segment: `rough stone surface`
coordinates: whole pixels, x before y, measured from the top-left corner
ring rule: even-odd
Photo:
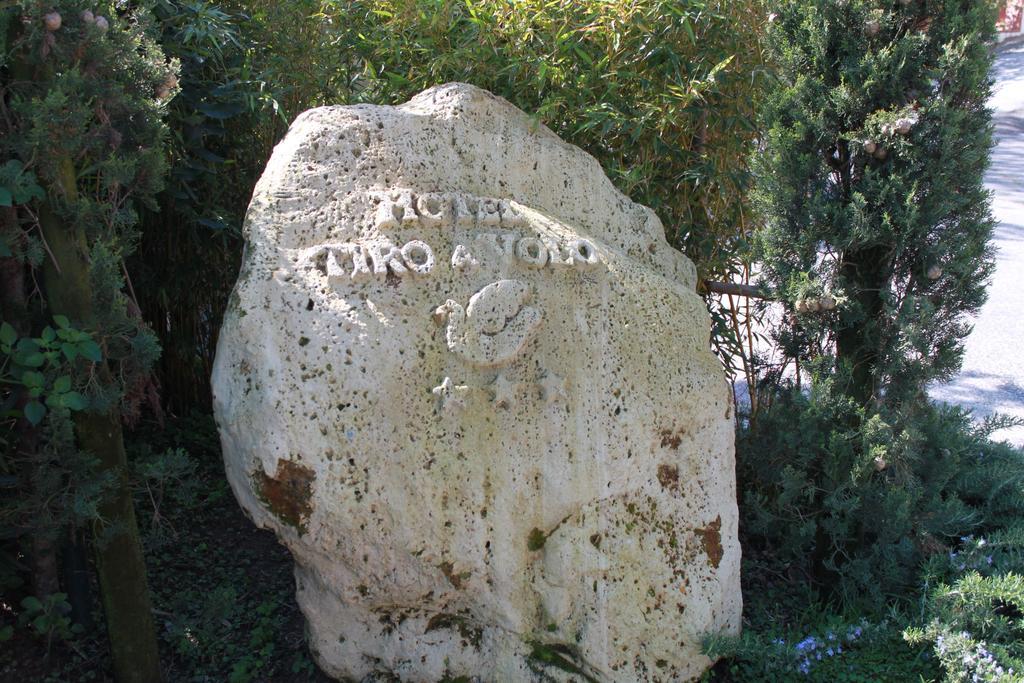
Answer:
[[[338,678],[364,679],[387,674],[409,682],[467,676],[485,680],[681,681],[698,676],[711,662],[699,652],[703,633],[738,630],[741,612],[731,402],[721,368],[708,349],[709,317],[694,289],[695,268],[667,244],[657,216],[616,191],[595,161],[501,99],[468,85],[450,84],[426,91],[400,107],[324,107],[302,114],[276,149],[248,208],[244,262],[220,337],[213,384],[228,477],[239,502],[259,526],[272,528],[295,555],[298,601],[308,620],[315,657],[325,671]]]

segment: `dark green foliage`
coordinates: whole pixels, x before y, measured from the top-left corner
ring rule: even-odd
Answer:
[[[739,443],[743,561],[744,633],[740,639],[710,637],[705,646],[725,658],[709,679],[727,681],[797,680],[814,681],[976,681],[1018,683],[1023,680],[1024,606],[1024,454],[1008,445],[989,441],[988,431],[1006,425],[1004,420],[976,426],[963,411],[940,407],[915,414],[915,421],[898,428],[898,416],[857,416],[867,427],[851,429],[848,411],[858,410],[849,398],[823,392],[819,382],[809,396],[796,391],[779,398],[755,428],[744,429]],[[848,459],[830,473],[812,466],[835,454]],[[818,548],[826,544],[822,580],[816,581]],[[836,615],[837,600],[820,601],[822,595],[842,598],[845,616]],[[856,444],[870,464],[856,461]],[[844,643],[841,654],[828,633]]]
[[[961,536],[999,528],[1024,515],[1024,458],[1018,450],[988,441],[988,432],[999,424],[974,426],[968,414],[958,408],[919,406],[910,414],[891,412],[866,414],[850,397],[836,390],[836,381],[819,379],[807,395],[795,390],[783,393],[750,430],[740,433],[738,473],[746,553],[774,566],[809,578],[847,603],[879,607],[887,602],[907,598],[917,588],[919,566],[932,555],[945,552]]]
[[[57,315],[55,319],[56,327],[45,326],[38,338],[19,338],[13,326],[6,322],[0,323],[0,382],[18,387],[27,399],[20,414],[33,425],[38,425],[46,413],[47,406],[52,409],[83,410],[88,406],[85,397],[73,387],[69,366],[79,358],[87,362],[100,362],[103,352],[89,334],[73,328],[65,316]]]
[[[103,32],[77,18],[85,3],[68,2],[45,10],[60,10],[66,17],[56,33],[44,29],[41,9],[31,2],[0,8],[3,17],[25,22],[0,55],[7,95],[2,104],[5,115],[0,145],[0,204],[12,207],[0,224],[0,256],[8,273],[0,306],[5,321],[0,332],[4,409],[0,431],[0,471],[12,480],[15,495],[5,495],[0,506],[0,524],[9,538],[27,534],[55,537],[66,524],[79,525],[97,517],[97,501],[110,484],[110,476],[95,473],[94,455],[76,451],[69,413],[87,409],[103,411],[119,404],[129,412],[136,411],[147,368],[158,351],[152,336],[130,312],[130,303],[122,292],[121,258],[133,245],[134,199],[151,203],[164,169],[159,103],[151,96],[155,84],[166,78],[171,69],[145,34],[145,14],[124,14],[116,28]],[[57,208],[68,231],[80,231],[91,260],[89,309],[74,312],[84,329],[77,329],[66,315],[45,315],[37,297],[29,307],[27,283],[41,280],[40,268],[49,258],[37,221],[44,199]],[[75,159],[73,193],[68,195],[61,160]],[[95,369],[104,359],[115,367],[114,383],[100,381]],[[21,414],[30,425],[22,429],[14,418]]]
[[[852,680],[967,680],[1017,682],[1021,680],[1022,606],[1024,563],[1024,452],[989,439],[989,433],[1013,422],[1000,418],[977,424],[963,409],[923,404],[904,412],[866,410],[837,388],[843,381],[816,377],[809,391],[783,390],[753,424],[742,425],[737,446],[742,542],[745,634],[741,640],[710,638],[708,646],[726,657],[711,680]],[[844,649],[843,656],[815,656],[805,675],[800,669],[807,646],[796,648],[810,636],[821,642],[866,618],[873,636]]]
[[[0,206],[11,206],[25,204],[34,199],[43,199],[45,195],[42,189],[36,181],[34,173],[25,170],[24,165],[19,159],[8,159],[0,168]],[[7,257],[12,255],[9,244],[4,240],[0,245],[0,256]],[[0,237],[5,238],[11,237],[5,235]]]
[[[69,231],[82,231],[90,264],[91,309],[83,322],[96,331],[106,359],[117,366],[117,386],[92,385],[90,398],[97,410],[113,404],[135,414],[148,369],[160,352],[151,333],[134,314],[135,305],[124,293],[123,259],[135,248],[138,205],[153,207],[165,175],[163,101],[157,92],[174,77],[174,65],[166,60],[149,33],[148,15],[142,10],[117,15],[112,5],[69,1],[44,8],[62,13],[61,29],[47,32],[41,19],[42,9],[29,1],[3,11],[23,19],[25,28],[9,46],[12,53],[1,58],[23,77],[9,86],[7,126],[0,149],[7,168],[17,169],[15,198],[34,213],[44,196],[35,179],[49,190],[48,200]],[[30,218],[20,223],[6,223],[3,241],[32,267],[46,262],[36,244],[41,240]],[[78,16],[85,8],[110,17],[115,26],[105,31]]]
[[[867,0],[788,0],[774,7],[775,19],[768,33],[770,57],[777,66],[777,81],[765,103],[763,147],[756,156],[757,202],[766,224],[758,239],[764,279],[783,298],[788,314],[777,334],[787,355],[801,359],[831,357],[845,370],[846,391],[860,403],[916,399],[928,381],[946,378],[959,367],[962,341],[969,327],[963,315],[977,311],[985,297],[984,286],[992,267],[989,239],[993,224],[982,180],[991,144],[990,116],[984,105],[989,93],[990,43],[994,35],[994,4],[983,0],[918,0],[902,3]]]
[[[144,317],[153,323],[164,351],[157,370],[168,409],[184,414],[198,406],[210,407],[208,384],[222,312],[238,272],[241,250],[241,221],[253,187],[274,144],[287,127],[275,98],[279,88],[263,70],[263,61],[274,59],[257,44],[252,33],[262,29],[261,22],[228,3],[162,1],[154,6],[163,49],[181,63],[177,91],[168,106],[170,172],[166,189],[159,197],[160,211],[143,214],[140,250],[129,263]]]
[[[985,108],[994,24],[993,5],[982,0],[916,0],[908,2],[790,0],[774,5],[767,50],[776,75],[762,115],[764,138],[755,158],[756,202],[765,222],[756,239],[765,283],[778,294],[786,311],[773,333],[784,355],[797,360],[810,389],[767,387],[764,407],[740,435],[738,466],[746,553],[764,567],[802,577],[836,603],[877,609],[914,598],[921,564],[965,535],[998,528],[1024,513],[1024,463],[1018,451],[987,441],[991,425],[976,427],[962,411],[929,405],[924,393],[927,383],[948,377],[959,368],[962,341],[969,327],[965,315],[978,311],[992,266],[989,240],[993,224],[982,180],[991,144],[990,116]]]
[[[143,560],[129,491],[120,422],[137,417],[149,385],[149,368],[160,352],[154,337],[141,320],[126,277],[124,260],[135,248],[139,207],[153,208],[165,174],[163,107],[176,71],[153,39],[146,7],[67,0],[49,5],[27,0],[0,7],[7,29],[0,74],[0,159],[6,172],[2,220],[4,290],[0,294],[4,320],[22,339],[9,356],[14,370],[37,363],[38,370],[25,370],[3,389],[3,400],[19,408],[2,423],[4,447],[0,468],[17,478],[18,507],[49,512],[3,529],[4,536],[27,547],[40,604],[57,589],[57,538],[75,535],[61,526],[87,522],[93,533],[93,546],[116,678],[122,683],[148,683],[161,677]],[[72,595],[71,604],[84,605],[88,596]],[[87,580],[69,584],[87,591]],[[52,316],[58,328],[44,325]],[[94,494],[83,502],[82,491]]]
[[[23,611],[19,615],[18,622],[20,626],[29,627],[35,635],[45,639],[47,651],[49,651],[55,639],[66,640],[71,638],[73,634],[81,632],[81,628],[78,624],[73,625],[68,615],[70,608],[66,600],[68,595],[61,593],[53,593],[41,599],[34,596],[28,596],[20,602]]]

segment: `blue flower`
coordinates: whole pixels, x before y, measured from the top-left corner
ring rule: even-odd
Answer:
[[[816,640],[813,636],[809,636],[795,646],[797,651],[812,650],[816,648],[817,644]]]

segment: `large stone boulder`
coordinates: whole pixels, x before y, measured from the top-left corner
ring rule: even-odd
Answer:
[[[617,192],[596,161],[505,101],[470,85],[450,84],[427,90],[402,106],[328,106],[303,113],[277,147],[248,207],[244,262],[220,335],[213,386],[228,479],[242,507],[259,526],[272,529],[295,556],[297,592],[318,664],[337,678],[434,681],[461,676],[496,682],[537,680],[678,681],[698,676],[711,662],[700,651],[704,633],[738,631],[741,611],[731,400],[721,367],[709,349],[709,316],[696,293],[693,264],[667,244],[656,214]]]

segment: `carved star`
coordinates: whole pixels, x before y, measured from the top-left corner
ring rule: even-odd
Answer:
[[[493,404],[498,407],[509,409],[515,406],[518,402],[517,395],[517,389],[520,382],[514,382],[505,377],[504,373],[500,373],[491,386],[494,395],[493,400]]]
[[[465,398],[469,391],[469,387],[465,385],[455,385],[451,378],[446,376],[440,385],[433,388],[432,393],[440,399],[442,410],[451,411],[455,409],[461,409],[465,407]]]
[[[545,400],[549,404],[560,401],[564,402],[567,398],[566,389],[567,384],[566,380],[553,373],[548,372],[540,381]]]

